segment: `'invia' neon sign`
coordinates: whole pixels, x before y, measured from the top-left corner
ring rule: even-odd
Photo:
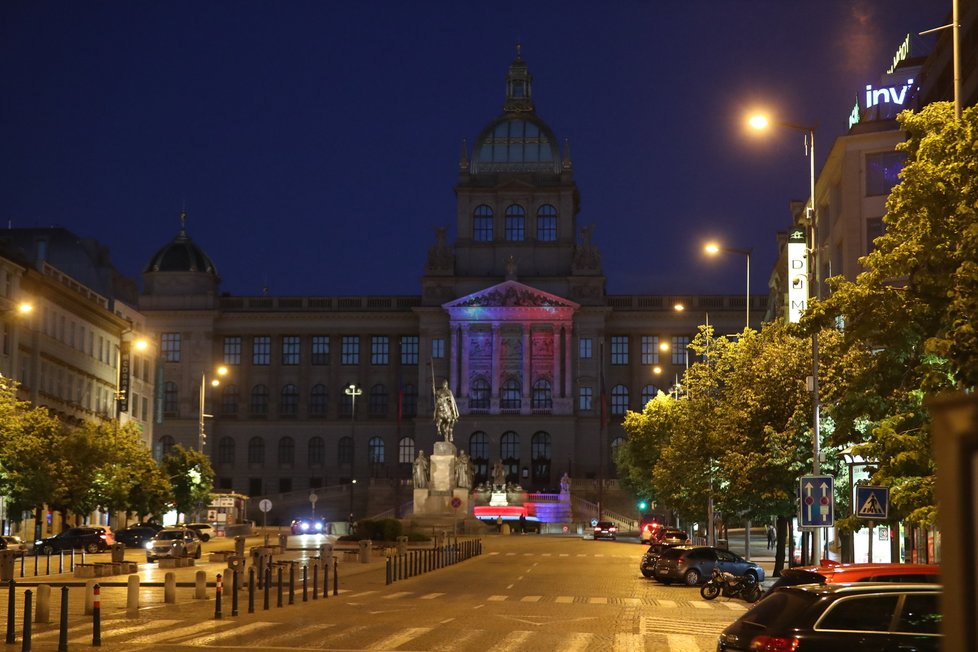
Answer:
[[[866,108],[878,105],[881,101],[901,105],[903,105],[906,99],[908,90],[913,84],[914,79],[909,79],[898,92],[897,87],[886,87],[877,89],[873,89],[872,85],[866,85]]]

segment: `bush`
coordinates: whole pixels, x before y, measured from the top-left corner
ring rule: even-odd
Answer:
[[[368,539],[376,541],[395,542],[402,533],[402,526],[399,520],[393,519],[385,519],[377,521],[367,520],[357,522],[355,539],[358,540]]]

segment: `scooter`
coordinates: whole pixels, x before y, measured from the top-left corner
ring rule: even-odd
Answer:
[[[712,600],[722,595],[726,597],[739,597],[750,603],[756,602],[762,595],[761,589],[753,575],[736,576],[726,572],[717,567],[713,569],[711,578],[700,589],[701,596],[707,600]]]

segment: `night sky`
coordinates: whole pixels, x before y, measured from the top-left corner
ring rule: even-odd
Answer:
[[[417,294],[434,226],[455,227],[454,187],[461,140],[470,142],[502,109],[505,76],[518,42],[532,74],[536,111],[570,147],[581,200],[578,226],[593,224],[611,293],[744,293],[743,257],[703,258],[702,242],[716,236],[732,247],[753,248],[752,293],[763,293],[776,255],[776,232],[790,226],[789,200],[808,197],[808,165],[800,133],[782,129],[762,138],[746,133],[742,123],[749,109],[766,105],[787,121],[817,125],[816,151],[819,168],[834,138],[844,133],[855,95],[885,71],[904,36],[948,23],[951,0],[572,0],[523,2],[458,0],[263,1],[248,0],[80,1],[4,0],[0,5],[0,122],[2,149],[0,175],[3,227],[61,226],[109,246],[115,266],[135,278],[155,251],[175,236],[185,207],[188,233],[214,259],[226,293],[254,296],[266,286],[276,295]],[[936,37],[917,39],[929,50]]]

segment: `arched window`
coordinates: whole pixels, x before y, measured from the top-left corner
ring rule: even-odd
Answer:
[[[163,402],[164,416],[177,416],[179,411],[178,392],[178,388],[175,382],[169,381],[164,383]]]
[[[505,221],[505,239],[512,242],[523,241],[525,238],[525,211],[523,207],[517,204],[513,204],[506,208]]]
[[[268,411],[269,391],[267,386],[260,384],[252,388],[250,400],[250,412],[251,416],[266,416]]]
[[[239,394],[238,386],[234,384],[229,384],[222,387],[221,402],[221,412],[222,416],[234,416],[238,414]]]
[[[645,405],[656,397],[658,393],[658,388],[651,384],[644,386],[642,390],[642,408],[644,409]]]
[[[490,407],[490,395],[491,389],[488,381],[481,377],[477,377],[472,382],[470,389],[470,393],[469,408],[479,410],[488,410]]]
[[[383,418],[387,416],[388,406],[388,393],[384,384],[376,384],[371,388],[369,396],[369,416],[377,418]]]
[[[249,440],[248,447],[248,463],[252,465],[260,465],[264,464],[265,450],[264,440],[260,437],[253,437]]]
[[[417,416],[417,410],[418,394],[416,386],[409,384],[404,386],[402,398],[401,413],[404,418],[413,418]]]
[[[339,439],[338,444],[337,455],[338,463],[341,465],[352,465],[353,461],[353,457],[354,449],[352,437],[346,436]]]
[[[233,465],[235,460],[235,442],[233,438],[225,436],[218,441],[217,452],[217,459],[219,464]]]
[[[512,431],[507,431],[502,436],[500,442],[500,456],[507,474],[506,478],[507,482],[519,482],[520,452],[520,448],[519,435]]]
[[[488,205],[480,205],[475,208],[473,215],[473,240],[481,242],[491,242],[493,239],[493,211]]]
[[[174,438],[168,435],[165,435],[159,439],[160,460],[170,455],[175,444]]]
[[[521,408],[521,387],[519,381],[514,378],[509,378],[502,384],[500,408],[513,410]]]
[[[629,401],[628,388],[623,385],[617,385],[612,388],[611,399],[611,415],[624,415],[628,409]]]
[[[317,417],[326,417],[328,412],[328,394],[326,386],[322,384],[317,384],[312,387],[310,394],[310,405],[309,403],[310,416]]]
[[[551,409],[552,405],[551,383],[546,379],[538,379],[533,387],[532,408],[536,410]]]
[[[322,437],[315,436],[311,438],[308,443],[308,461],[310,466],[319,467],[323,465],[325,461],[325,443]]]
[[[385,458],[385,445],[384,440],[380,437],[371,437],[368,442],[368,462],[370,469],[370,473],[371,477],[382,477],[384,468]]]
[[[552,450],[551,447],[551,437],[548,432],[540,431],[531,436],[531,451],[532,479],[535,484],[540,485],[545,485],[550,482]]]
[[[537,240],[541,241],[550,242],[557,240],[557,209],[552,205],[546,204],[539,207],[537,214]]]
[[[398,449],[398,461],[400,465],[412,465],[416,455],[415,448],[415,442],[413,438],[409,437],[402,437],[399,442]]]
[[[294,464],[295,456],[295,447],[294,438],[286,436],[279,439],[278,448],[278,461],[280,465],[292,466]]]
[[[470,436],[469,443],[469,454],[475,469],[474,482],[476,484],[482,483],[488,480],[489,458],[489,439],[485,432],[481,431],[476,431]]]
[[[281,391],[279,414],[284,417],[294,417],[298,415],[299,391],[297,386],[293,384],[286,384]]]

